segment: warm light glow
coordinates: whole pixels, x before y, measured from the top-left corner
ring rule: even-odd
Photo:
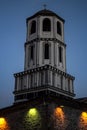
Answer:
[[[87,112],[82,112],[82,117],[87,120]]]
[[[59,107],[57,107],[54,111],[54,116],[55,122],[57,126],[60,125],[61,130],[62,128],[62,127],[64,124],[64,120],[65,116],[64,115],[63,108]]]
[[[10,130],[10,129],[7,122],[6,122],[5,118],[1,117],[0,120],[0,130]]]
[[[63,112],[62,108],[59,107],[55,109],[55,115],[58,116],[60,115],[62,117],[63,116]]]
[[[0,126],[3,125],[7,124],[6,123],[5,119],[1,117],[0,120]]]
[[[32,108],[30,109],[29,110],[26,115],[24,120],[24,124],[26,128],[26,130],[31,130],[35,128],[37,125],[38,129],[41,127],[41,117],[39,112],[36,108]]]
[[[85,130],[85,129],[87,126],[87,112],[82,112],[80,116],[79,127],[84,129]]]

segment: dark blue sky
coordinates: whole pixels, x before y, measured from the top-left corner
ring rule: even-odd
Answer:
[[[75,76],[75,84],[74,82],[76,97],[87,97],[87,0],[0,0],[0,108],[8,106],[13,104],[13,95],[12,93],[14,89],[14,79],[13,74],[17,72],[23,71],[24,67],[24,43],[26,40],[26,18],[32,15],[43,8],[43,4],[47,4],[47,9],[49,9],[53,11],[63,18],[64,20],[65,18],[65,42],[67,45],[67,51],[66,49],[67,57],[67,72]]]

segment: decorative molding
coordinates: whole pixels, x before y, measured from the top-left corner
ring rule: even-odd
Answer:
[[[46,66],[37,67],[39,68],[29,69],[29,70],[17,73],[14,74],[14,77],[18,77],[23,76],[27,74],[32,74],[30,73],[38,72],[44,70],[50,70],[54,72],[55,73],[61,74],[62,75],[66,77],[67,78],[74,80],[76,78],[71,75],[58,69],[57,68],[50,65],[44,65]]]
[[[12,92],[16,95],[15,96],[19,95],[17,96],[21,95],[26,94],[28,94],[36,93],[44,91],[48,90],[46,91],[54,92],[56,94],[66,95],[72,97],[70,96],[75,96],[75,94],[68,91],[64,90],[60,88],[49,85],[46,85],[42,86],[34,87],[22,90],[18,91],[16,91]]]
[[[44,42],[53,41],[59,43],[64,46],[66,47],[66,44],[65,43],[61,41],[56,38],[38,38],[34,39],[30,41],[25,42],[25,48],[27,44],[33,44],[31,43],[35,42],[46,41]]]

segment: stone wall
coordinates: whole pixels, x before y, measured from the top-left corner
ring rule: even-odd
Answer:
[[[85,104],[85,109],[83,108],[83,104],[77,103],[77,102],[73,100],[66,102],[62,100],[62,102],[56,99],[54,100],[56,101],[50,100],[52,99],[47,97],[46,96],[47,100],[38,99],[34,99],[34,101],[28,102],[23,103],[14,105],[8,108],[2,109],[0,111],[0,130],[87,130],[87,118],[86,107],[87,107]],[[73,104],[73,106],[69,105],[72,104]],[[81,107],[79,106],[81,105]]]

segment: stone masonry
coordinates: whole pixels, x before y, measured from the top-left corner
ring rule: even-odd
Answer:
[[[14,104],[13,106],[3,109],[0,110],[0,117],[4,117],[4,118],[6,121],[7,125],[3,128],[3,126],[0,126],[0,130],[83,130],[87,130],[87,116],[86,114],[84,118],[84,116],[81,114],[87,110],[87,105],[83,103],[81,103],[73,99],[65,99],[62,97],[50,96],[45,95],[45,97],[38,97],[29,101],[24,103]]]

